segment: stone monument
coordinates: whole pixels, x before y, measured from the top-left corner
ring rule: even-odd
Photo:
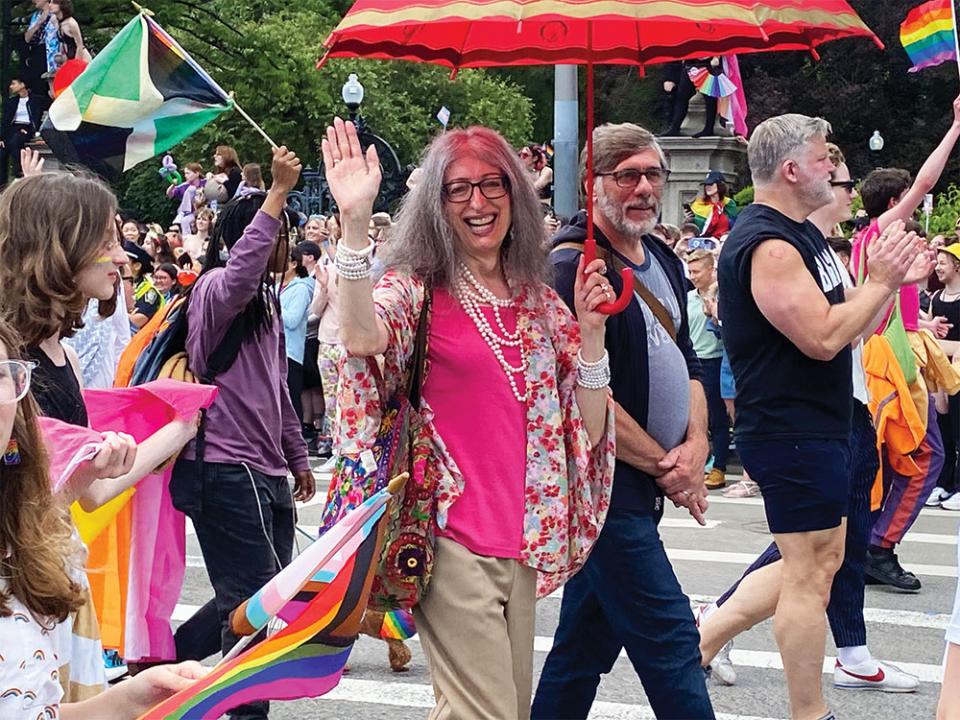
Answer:
[[[683,204],[692,202],[701,191],[701,184],[709,171],[714,170],[723,173],[732,192],[738,190],[748,179],[739,177],[737,172],[747,148],[744,142],[733,137],[730,131],[721,127],[718,121],[716,128],[721,135],[700,138],[688,137],[659,137],[658,140],[668,159],[671,175],[663,196],[662,221],[678,225],[683,224]],[[704,111],[702,97],[699,93],[691,101],[690,106],[683,130],[691,133],[703,128]]]

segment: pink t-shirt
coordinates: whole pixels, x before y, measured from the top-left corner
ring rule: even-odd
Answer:
[[[433,293],[428,350],[429,370],[423,388],[423,396],[434,412],[434,425],[464,477],[464,492],[450,509],[446,528],[436,533],[459,543],[478,555],[519,559],[523,529],[526,453],[526,405],[515,397],[502,367],[459,302],[443,289],[437,288]],[[500,309],[501,318],[508,332],[515,332],[517,319],[515,309]],[[514,368],[520,364],[520,348],[504,348],[504,358]],[[492,308],[484,307],[483,311],[494,330],[499,334]],[[517,373],[514,378],[521,394],[525,387],[523,375]]]
[[[909,331],[917,331],[919,327],[920,301],[919,286],[915,284],[901,288],[899,292],[901,313],[905,329]],[[861,231],[855,236],[852,249],[852,261],[854,269],[854,275],[858,277],[861,255],[866,262],[866,253],[862,249],[879,236],[880,232],[877,220],[873,220],[867,228]],[[884,331],[893,308],[891,305],[875,333],[880,334]],[[868,263],[864,270],[864,276],[866,276],[868,268]]]

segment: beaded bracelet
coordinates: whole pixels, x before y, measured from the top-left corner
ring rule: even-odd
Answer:
[[[354,257],[341,255],[338,251],[334,259],[334,263],[338,276],[347,280],[360,280],[370,277],[371,273],[371,262],[366,256]]]
[[[593,390],[602,389],[610,385],[611,375],[609,364],[609,355],[605,349],[603,356],[597,361],[590,363],[583,360],[582,353],[578,351],[578,371],[577,384],[583,388]]]

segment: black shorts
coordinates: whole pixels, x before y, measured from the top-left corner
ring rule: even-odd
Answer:
[[[318,364],[319,340],[316,337],[312,338],[307,338],[305,342],[305,352],[303,362],[303,389],[308,390],[316,388],[322,389],[322,382]]]
[[[818,439],[795,440],[753,439],[737,439],[737,448],[744,468],[761,489],[769,529],[773,533],[789,533],[822,530],[838,527],[847,514],[850,467],[850,440]]]

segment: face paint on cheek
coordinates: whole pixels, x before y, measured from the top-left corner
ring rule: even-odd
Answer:
[[[112,256],[108,255],[102,255],[95,260],[95,264],[113,264],[114,260]]]

